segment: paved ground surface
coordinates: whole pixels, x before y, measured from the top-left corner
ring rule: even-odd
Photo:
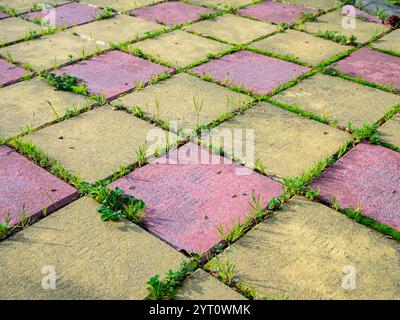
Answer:
[[[342,10],[335,0],[313,1],[190,0],[176,1],[87,0],[83,1],[0,0],[0,247],[0,288],[6,299],[148,299],[148,280],[157,275],[163,277],[193,253],[203,256],[200,265],[174,290],[178,299],[400,299],[400,30],[392,30],[373,14],[370,0],[366,11],[347,6]],[[93,191],[101,185],[101,190],[119,189],[145,202],[144,219],[137,224],[124,218],[113,222],[101,221]],[[235,227],[243,227],[233,242],[221,236]],[[355,29],[349,29],[345,13],[355,11]],[[282,209],[272,205],[280,198]],[[263,208],[268,216],[257,216]]]

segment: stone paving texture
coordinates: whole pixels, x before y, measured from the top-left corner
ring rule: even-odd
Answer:
[[[21,220],[32,221],[51,213],[72,201],[78,196],[78,192],[74,188],[46,171],[12,149],[4,145],[0,147],[0,191],[1,195],[0,202],[0,222],[4,222],[8,213],[10,216],[10,227],[16,226]]]
[[[18,13],[26,12],[30,11],[35,5],[38,8],[34,10],[40,10],[45,6],[57,6],[62,4],[68,2],[67,0],[11,0],[13,1],[7,0],[0,0],[0,6],[1,6],[7,9],[14,9]]]
[[[334,69],[353,77],[358,77],[373,83],[379,84],[385,86],[392,86],[400,88],[400,57],[394,56],[374,50],[366,48],[362,48],[351,54],[351,55],[340,61],[335,65]]]
[[[115,172],[118,166],[134,164],[138,160],[135,150],[146,143],[146,135],[151,129],[156,134],[165,136],[162,130],[151,125],[144,121],[122,111],[116,111],[109,107],[102,107],[46,128],[24,138],[25,140],[35,143],[49,155],[59,161],[68,171],[78,174],[85,181],[92,182],[109,177]],[[149,153],[153,150],[149,148]]]
[[[99,204],[93,200],[85,197],[77,201],[15,235],[1,244],[0,271],[0,287],[3,292],[8,292],[2,298],[7,299],[71,299],[75,300],[90,299],[144,299],[148,295],[146,282],[156,274],[162,274],[169,269],[177,269],[184,256],[131,222],[124,220],[114,223],[105,223],[99,219],[99,214],[96,210]],[[46,290],[42,289],[43,268],[50,265],[54,267],[57,277],[56,290]]]
[[[382,141],[398,148],[400,148],[400,115],[396,115],[390,120],[381,127],[379,131],[381,140]]]
[[[376,33],[378,35],[386,31],[387,31],[387,27],[381,24],[365,21],[358,19],[355,20],[355,28],[353,29],[351,28],[345,29],[342,24],[344,17],[336,12],[331,12],[318,17],[316,21],[309,22],[305,24],[305,31],[315,34],[319,31],[323,31],[327,30],[331,31],[335,31],[349,37],[353,35],[356,36],[358,43],[364,43],[370,40],[371,36]]]
[[[250,207],[248,203],[251,199],[252,194],[261,195],[265,206],[269,199],[279,196],[282,192],[282,188],[280,184],[255,172],[244,170],[237,164],[226,162],[227,160],[206,150],[193,143],[187,143],[182,147],[118,180],[109,186],[113,188],[119,187],[136,197],[142,199],[146,204],[148,214],[143,221],[149,230],[178,249],[182,249],[189,253],[205,253],[220,241],[220,236],[216,228],[221,225],[230,227],[249,214]]]
[[[120,12],[125,12],[133,9],[142,7],[164,1],[165,0],[134,0],[136,1],[128,0],[83,0],[82,3],[92,4],[92,5],[100,7],[110,7]]]
[[[381,119],[389,108],[400,103],[400,97],[371,87],[366,86],[337,77],[333,77],[328,75],[317,74],[304,80],[297,85],[286,90],[273,97],[272,100],[289,105],[296,106],[301,109],[312,113],[320,117],[327,117],[330,122],[336,120],[339,125],[346,127],[350,121],[354,127],[362,127],[363,124],[375,122]]]
[[[293,77],[296,77],[310,70],[309,68],[285,61],[275,58],[255,53],[250,51],[242,50],[211,61],[194,68],[191,71],[197,74],[205,76],[210,76],[214,79],[229,85],[242,86],[246,89],[258,94],[267,94],[273,89],[284,83],[291,81]]]
[[[0,59],[0,86],[5,86],[13,83],[25,75],[29,73],[26,70],[8,62],[6,60]]]
[[[185,281],[182,287],[178,290],[176,299],[179,300],[246,300],[243,296],[204,271],[202,269],[198,269]]]
[[[266,103],[260,103],[260,105],[247,111],[243,114],[221,124],[217,129],[228,129],[231,131],[237,129],[250,129],[254,130],[254,161],[259,160],[265,165],[267,173],[273,174],[282,177],[288,176],[293,177],[297,176],[303,171],[309,168],[318,161],[334,154],[347,141],[352,139],[350,135],[346,133],[312,120],[301,117],[295,114]],[[220,142],[226,154],[239,160],[246,161],[245,155],[238,155],[232,149],[235,144],[242,142],[245,146],[247,137],[244,133],[241,135],[233,135],[234,145],[225,146],[222,138]],[[211,131],[210,136],[205,136],[202,141],[207,145],[209,144],[209,139],[212,138],[217,142],[212,141],[213,146],[218,142],[220,134],[218,131]],[[247,166],[252,167],[255,163],[248,161]]]
[[[307,33],[289,29],[284,32],[275,34],[260,41],[253,43],[251,47],[267,52],[296,59],[301,62],[311,65],[316,65],[342,52],[349,50],[351,47],[341,45],[328,40],[322,39],[314,36]]]
[[[206,6],[219,9],[224,9],[235,8],[239,6],[242,6],[247,5],[252,3],[252,0],[188,0],[187,2],[199,5]]]
[[[131,48],[140,48],[143,52],[160,59],[174,66],[185,67],[200,60],[206,59],[209,53],[216,54],[231,48],[228,45],[212,40],[200,37],[180,30],[177,30],[170,33],[162,35],[156,38],[150,39],[134,44]]]
[[[398,284],[400,277],[400,267],[399,260],[400,248],[399,244],[386,238],[377,232],[354,222],[340,213],[320,204],[296,197],[290,201],[276,216],[260,224],[220,255],[220,262],[228,261],[235,264],[236,275],[239,280],[256,289],[260,298],[276,299],[282,297],[290,299],[400,299],[400,290]],[[356,270],[356,290],[342,289],[343,274],[350,271],[345,266],[353,266]]]
[[[317,0],[319,1],[311,0],[294,0],[296,1],[290,0],[284,0],[281,2],[292,3],[290,2],[295,2],[295,4],[309,8],[316,9],[324,10],[326,11],[335,8],[336,3],[337,5],[337,0]]]
[[[207,14],[214,13],[213,10],[177,1],[172,1],[170,2],[166,2],[147,7],[134,10],[131,14],[140,18],[159,23],[167,25],[179,25],[187,22],[191,22],[199,19],[202,14]]]
[[[102,45],[107,45],[110,43],[118,44],[132,41],[144,36],[146,32],[154,30],[160,29],[160,25],[138,18],[125,15],[119,15],[109,19],[107,19],[75,27],[68,30],[70,33],[77,34],[84,39],[89,40],[93,40]]]
[[[36,129],[46,124],[56,121],[58,117],[64,116],[66,110],[79,110],[92,104],[82,96],[62,91],[58,91],[41,79],[35,78],[28,81],[23,81],[0,90],[0,137],[11,137],[20,134],[21,130],[25,131],[29,128]]]
[[[389,51],[392,51],[399,54],[400,56],[400,29],[397,29],[377,40],[376,42],[372,43],[372,47],[377,49]]]
[[[5,47],[0,49],[0,55],[6,56],[8,52],[12,55],[14,61],[26,64],[28,64],[35,69],[40,70],[46,70],[54,67],[54,65],[61,65],[69,62],[73,59],[80,59],[83,51],[87,54],[92,54],[101,49],[106,47],[91,41],[85,40],[67,33],[65,32],[58,32],[58,33],[38,39],[26,42],[19,43],[11,46]]]
[[[400,201],[400,155],[399,153],[380,146],[361,143],[354,148],[321,175],[312,185],[315,188],[320,188],[320,198],[327,203],[332,203],[333,196],[342,208],[361,209],[362,213],[394,228],[400,231],[400,213],[398,209]]]
[[[178,128],[189,129],[196,129],[198,124],[198,120],[200,125],[207,125],[220,116],[239,108],[242,108],[251,103],[253,99],[243,94],[233,92],[225,88],[209,82],[204,81],[194,76],[185,73],[181,73],[165,81],[160,82],[155,85],[149,86],[141,90],[133,92],[118,99],[114,102],[115,106],[121,104],[130,109],[136,106],[140,107],[143,111],[151,115],[172,121],[177,121]],[[195,100],[204,105],[198,117],[195,108]],[[185,91],[185,95],[181,94]]]
[[[44,23],[51,26],[58,26],[69,27],[82,24],[95,20],[97,15],[103,11],[95,7],[82,4],[78,3],[68,3],[58,7],[40,11],[36,11],[27,13],[21,16],[29,20],[39,19],[43,19]]]
[[[236,16],[237,15],[225,14],[227,15],[220,16],[210,20],[205,20],[188,26],[185,30],[191,31],[206,36],[210,36],[229,43],[236,44],[244,44],[266,35],[272,34],[276,31],[276,27],[271,24],[253,20]]]
[[[31,22],[15,17],[11,17],[9,18],[0,20],[0,43],[5,44],[15,42],[24,39],[26,35],[30,32],[35,32],[39,34],[41,31],[41,27]]]
[[[349,29],[349,19],[345,16],[353,7],[339,4],[337,0],[171,0],[0,0],[0,28],[0,288],[4,299],[147,299],[149,278],[176,270],[189,253],[215,253],[221,261],[234,263],[234,283],[242,283],[257,291],[257,299],[400,299],[400,214],[400,112],[400,46],[399,30],[392,30],[375,15],[374,3],[393,10],[384,0],[363,0],[367,10],[356,9],[356,29]],[[46,164],[52,159],[65,171],[60,175],[78,175],[80,181],[122,188],[127,193],[145,201],[145,219],[138,224],[122,219],[118,221],[101,221],[98,203],[52,173],[57,171]],[[262,198],[264,208],[271,198],[280,196],[290,178],[297,185],[306,179],[319,194],[313,201],[294,195],[278,210],[246,232],[233,244],[224,246],[217,228],[228,230],[250,216],[253,196]],[[189,276],[175,291],[177,299],[206,300],[244,300],[247,296],[221,281],[215,271],[203,266]],[[71,74],[87,86],[89,95],[73,94],[67,81],[57,83],[58,90],[46,81],[47,72]],[[375,122],[379,140],[376,144],[357,140],[349,127],[359,128]],[[362,46],[347,46],[317,36],[316,32],[328,30],[348,36],[354,35]],[[342,156],[317,176],[313,168],[320,161],[338,154]],[[42,282],[54,266],[57,290],[43,290]],[[332,202],[360,211],[356,219],[346,217],[347,212],[332,210]],[[355,267],[357,290],[345,290],[342,285]],[[319,14],[316,21],[299,23],[305,12]],[[59,28],[45,29],[38,25],[35,16]],[[115,11],[110,17],[96,17],[106,6]],[[297,23],[294,28],[285,29],[280,23]],[[11,225],[7,226],[7,213],[10,209]]]
[[[162,73],[171,73],[173,69],[164,67],[151,62],[123,52],[115,50],[69,66],[57,70],[53,73],[60,75],[66,73],[81,80],[87,85],[89,92],[95,95],[104,95],[109,100],[116,98],[120,94],[125,93],[134,89],[138,83],[145,83],[155,76]]]
[[[254,18],[261,20],[272,22],[277,24],[284,23],[294,23],[301,18],[303,13],[309,12],[313,10],[311,10],[299,5],[291,4],[277,2],[270,0],[268,0],[236,11],[236,13],[242,15]]]

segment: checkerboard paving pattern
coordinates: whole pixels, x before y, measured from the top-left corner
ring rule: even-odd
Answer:
[[[400,299],[400,211],[400,64],[399,29],[391,29],[369,3],[386,4],[385,0],[369,1],[368,6],[341,4],[336,0],[172,0],[12,0],[0,0],[0,289],[5,299],[177,299],[181,300],[312,299]],[[182,262],[198,255],[200,262],[167,292],[159,291],[158,281],[182,273]],[[56,271],[56,290],[44,290],[41,285],[45,272]],[[348,12],[356,13],[355,28],[349,28]],[[356,272],[356,290],[351,290],[352,281],[342,280]],[[143,208],[134,199],[143,200]]]

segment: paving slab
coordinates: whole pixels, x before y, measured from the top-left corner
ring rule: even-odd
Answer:
[[[358,77],[371,82],[386,86],[392,86],[400,88],[400,57],[391,55],[367,48],[361,48],[342,60],[335,64],[334,69],[353,77]]]
[[[50,156],[58,160],[66,169],[75,174],[79,174],[83,180],[91,183],[109,177],[116,171],[118,166],[123,165],[127,166],[137,162],[136,150],[145,144],[148,135],[165,138],[165,132],[123,111],[117,111],[107,106],[99,108],[90,111],[43,129],[25,137],[25,141],[31,141],[36,144]],[[149,145],[148,155],[153,154],[155,145]],[[171,136],[170,140],[171,144],[175,137]]]
[[[146,40],[132,45],[132,48],[139,48],[144,52],[153,56],[161,59],[175,66],[185,67],[193,63],[206,58],[209,53],[215,54],[226,50],[230,48],[228,45],[198,36],[179,30],[174,31],[155,38]]]
[[[115,50],[92,58],[88,60],[82,61],[57,70],[53,73],[60,75],[66,73],[83,81],[87,86],[90,93],[97,95],[103,95],[109,100],[116,98],[120,94],[128,92],[134,89],[138,82],[145,83],[155,76],[162,73],[170,73],[174,70],[117,50]]]
[[[3,44],[11,43],[16,41],[23,40],[30,31],[35,32],[39,34],[41,31],[41,27],[35,24],[16,17],[12,17],[5,19],[0,19],[0,43]]]
[[[69,32],[80,36],[82,39],[93,40],[100,44],[105,45],[112,43],[117,44],[124,43],[128,41],[132,41],[144,36],[146,32],[158,29],[160,29],[160,25],[138,18],[125,15],[118,15],[110,19],[106,19],[75,27],[70,29]]]
[[[33,10],[31,9],[38,10],[39,10],[46,6],[56,6],[68,2],[68,0],[11,0],[13,1],[7,0],[0,0],[0,6],[1,6],[7,9],[12,9],[16,10],[17,13],[27,12]]]
[[[355,19],[355,29],[345,29],[343,26],[343,21],[345,22],[344,26],[348,27],[347,22],[347,18],[342,15],[335,12],[330,12],[330,13],[319,16],[315,21],[306,23],[305,28],[306,31],[314,34],[320,31],[326,31],[326,30],[338,32],[345,36],[349,37],[353,35],[358,39],[355,40],[359,43],[364,43],[371,39],[374,34],[378,35],[386,31],[387,31],[387,27],[381,24],[371,22],[367,21],[363,21],[359,19]]]
[[[398,285],[400,278],[400,264],[399,259],[400,247],[398,242],[388,239],[377,232],[354,222],[342,214],[318,203],[295,197],[277,214],[252,230],[220,255],[220,262],[228,261],[234,264],[237,278],[257,290],[260,298],[276,299],[280,297],[285,297],[291,300],[330,299],[400,299],[400,290]],[[353,270],[355,274],[355,289],[351,290],[348,286]]]
[[[4,19],[5,18],[10,17],[8,14],[1,12],[0,13],[0,19]]]
[[[198,269],[189,277],[177,291],[176,300],[246,300],[243,296],[217,279],[210,275],[202,269]]]
[[[272,22],[277,24],[284,23],[294,23],[301,18],[303,13],[310,12],[312,10],[299,5],[286,3],[276,2],[271,0],[267,0],[257,4],[249,6],[239,10],[235,12],[238,14],[258,19],[260,20]]]
[[[377,89],[340,78],[321,74],[317,74],[302,81],[297,85],[286,90],[271,98],[273,100],[289,105],[296,106],[301,109],[312,113],[321,117],[327,117],[328,122],[336,120],[340,126],[347,127],[350,121],[354,127],[362,127],[363,124],[375,122],[381,119],[389,108],[400,103],[400,97]]]
[[[246,5],[252,3],[252,0],[187,0],[187,2],[199,5],[210,7],[216,9],[225,9],[234,8]]]
[[[91,4],[100,7],[110,7],[120,12],[126,12],[133,9],[142,7],[155,4],[156,3],[164,1],[165,0],[134,0],[136,1],[128,0],[82,0],[81,3]]]
[[[329,10],[334,8],[337,4],[337,0],[317,0],[319,1],[311,0],[285,0],[281,2],[290,3],[294,3],[294,4],[303,6],[308,8],[324,10]]]
[[[83,51],[87,54],[92,54],[99,50],[107,48],[101,44],[97,44],[93,41],[84,40],[77,36],[72,35],[65,32],[59,32],[52,35],[43,37],[39,39],[20,43],[0,49],[0,55],[5,56],[9,53],[11,54],[14,61],[30,65],[33,68],[39,70],[46,70],[54,67],[54,65],[61,65],[69,62],[74,59],[80,59]]]
[[[202,137],[202,143],[206,145],[211,144],[218,146],[218,142],[228,156],[242,161],[251,168],[255,164],[233,149],[232,145],[246,145],[246,135],[235,134],[235,130],[240,130],[250,129],[254,130],[254,161],[259,160],[265,165],[267,173],[283,177],[295,177],[312,166],[318,161],[335,154],[346,141],[352,140],[351,136],[344,132],[315,121],[304,118],[296,114],[265,103],[260,103],[260,105],[248,110],[243,114],[224,122],[208,135]],[[226,146],[223,137],[224,130],[233,131],[233,143]]]
[[[380,135],[380,139],[385,143],[387,143],[397,147],[400,148],[400,115],[396,115],[379,129]]]
[[[143,221],[146,227],[153,233],[178,249],[183,249],[188,252],[205,253],[221,240],[217,228],[222,225],[228,228],[249,214],[249,202],[253,192],[257,195],[261,195],[265,206],[270,198],[279,196],[282,192],[282,188],[280,184],[264,176],[249,170],[244,174],[238,174],[240,166],[234,163],[225,162],[227,160],[204,149],[195,144],[190,142],[170,153],[118,180],[109,186],[112,188],[119,187],[136,197],[143,199],[147,206],[147,215]]]
[[[253,99],[246,95],[234,92],[221,86],[200,79],[185,73],[180,73],[165,81],[161,81],[155,85],[148,86],[141,90],[133,92],[114,101],[113,104],[117,105],[121,104],[130,109],[137,106],[147,113],[156,116],[167,119],[171,122],[176,121],[179,128],[190,129],[196,129],[198,124],[202,125],[206,125],[217,119],[222,115],[249,104]],[[195,107],[195,101],[199,101],[203,106],[198,119]]]
[[[166,2],[134,10],[131,14],[140,18],[159,23],[167,25],[180,25],[185,23],[194,21],[199,19],[202,14],[207,14],[212,13],[215,11],[210,9],[190,4],[177,1],[173,1],[169,2]]]
[[[26,75],[30,72],[28,72],[22,68],[19,67],[6,61],[7,60],[0,59],[0,87],[8,85],[13,83],[25,75]]]
[[[240,17],[232,14],[224,14],[226,15],[219,16],[213,19],[205,20],[188,26],[184,29],[190,31],[206,36],[211,36],[224,41],[235,44],[244,44],[263,36],[271,34],[276,31],[276,27],[271,24]]]
[[[251,47],[267,52],[269,52],[277,55],[286,56],[297,59],[299,61],[312,65],[316,65],[342,52],[349,50],[351,47],[338,44],[331,41],[316,37],[307,33],[289,29],[284,32],[278,33],[272,36],[251,44]]]
[[[382,50],[391,51],[400,55],[400,29],[397,29],[388,34],[371,44],[372,47],[378,49]]]
[[[327,169],[312,185],[315,188],[320,188],[320,198],[327,203],[332,203],[333,196],[342,208],[360,208],[363,214],[371,217],[400,231],[400,213],[398,209],[400,201],[400,153],[391,150],[380,146],[361,143],[336,162],[333,166]]]
[[[0,90],[0,137],[11,137],[21,133],[21,130],[25,131],[29,128],[36,129],[44,125],[52,122],[63,116],[67,110],[78,110],[88,106],[93,103],[81,95],[63,91],[57,91],[45,81],[37,78],[27,81],[23,81]]]
[[[4,222],[8,213],[10,216],[10,228],[16,225],[22,220],[26,219],[32,221],[35,219],[42,218],[44,214],[49,214],[71,202],[78,197],[78,191],[74,188],[35,164],[12,149],[4,145],[0,145],[0,190],[1,194],[0,205],[0,222]]]
[[[180,262],[184,259],[183,255],[131,222],[126,220],[113,223],[106,223],[101,220],[97,211],[98,203],[91,199],[84,197],[4,241],[0,245],[1,251],[0,288],[4,292],[3,299],[76,300],[97,299],[106,300],[145,299],[148,294],[146,282],[156,274],[162,275],[169,269],[177,270]],[[43,289],[42,284],[52,284],[48,277],[55,273],[55,289]]]
[[[29,20],[42,19],[46,25],[55,26],[62,26],[69,27],[86,23],[92,21],[96,19],[96,15],[100,14],[102,10],[95,7],[78,3],[68,3],[58,7],[46,9],[39,11],[30,12],[21,16]]]
[[[257,94],[266,94],[275,88],[310,70],[310,68],[299,65],[271,57],[245,50],[241,50],[214,60],[191,69],[191,71],[197,74],[210,76],[214,79],[230,85],[241,86]]]

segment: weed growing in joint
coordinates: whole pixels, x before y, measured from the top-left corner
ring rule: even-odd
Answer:
[[[104,7],[101,12],[96,15],[96,20],[101,20],[108,19],[114,16],[115,13],[113,9],[109,7]]]
[[[315,36],[334,41],[343,45],[356,45],[357,43],[357,39],[353,34],[349,37],[346,36],[336,31],[324,30],[319,30],[315,35]]]
[[[10,212],[7,212],[6,216],[5,217],[5,221],[2,223],[0,223],[0,239],[4,239],[5,238],[10,234],[9,223],[11,218],[10,217]]]
[[[379,143],[379,137],[378,126],[375,124],[365,124],[360,128],[352,128],[351,123],[349,128],[350,128],[352,132],[352,133],[357,139],[358,140],[362,141],[363,140],[367,140],[373,143]]]
[[[107,181],[93,185],[82,182],[80,189],[82,193],[86,193],[101,204],[97,211],[101,213],[101,221],[116,221],[125,218],[137,224],[138,224],[145,218],[145,203],[141,200],[136,198],[129,194],[125,194],[123,190],[119,188],[112,190],[104,186],[109,181]]]
[[[186,260],[181,263],[179,269],[175,271],[169,270],[166,274],[165,279],[161,280],[159,275],[154,276],[147,282],[149,295],[148,298],[152,300],[169,300],[175,298],[175,291],[178,286],[180,286],[187,277],[194,272],[198,265],[198,259],[194,259],[192,260]]]
[[[58,76],[52,73],[48,73],[45,77],[49,83],[53,86],[58,90],[69,91],[79,94],[86,95],[88,94],[86,84],[82,83],[78,83],[81,81],[78,78],[71,76],[66,73],[61,74],[63,75]]]
[[[147,146],[145,145],[141,145],[143,146],[139,146],[135,152],[138,159],[138,165],[141,166],[142,166],[147,163]]]
[[[303,194],[304,188],[315,178],[322,174],[322,173],[326,168],[334,163],[334,157],[328,157],[327,159],[321,160],[309,169],[301,173],[300,176],[293,178],[283,178],[282,181],[284,185],[284,193],[286,197],[290,197],[293,195],[299,195]]]
[[[197,122],[197,127],[201,126],[200,125],[200,115],[203,109],[204,105],[204,101],[200,100],[201,99],[197,97],[193,97],[193,102],[196,114]]]
[[[320,192],[320,188],[318,186],[318,189],[316,191],[314,190],[310,187],[306,189],[305,196],[311,200],[313,200],[319,196]]]
[[[217,276],[219,280],[226,284],[230,286],[233,285],[235,272],[235,265],[232,263],[228,261],[221,262],[219,258],[217,257],[216,257],[208,263],[205,267],[206,269]]]

